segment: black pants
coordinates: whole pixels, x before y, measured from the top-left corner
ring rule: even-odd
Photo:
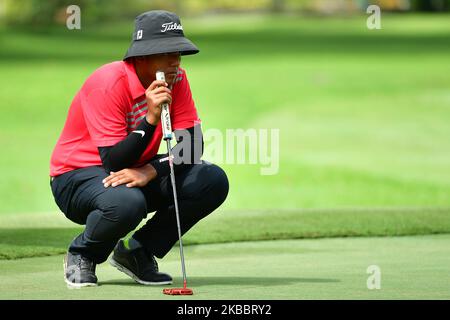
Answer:
[[[141,188],[129,188],[124,185],[104,188],[102,180],[108,176],[103,168],[95,166],[71,171],[54,178],[51,184],[52,193],[58,206],[68,219],[76,223],[86,225],[85,231],[75,238],[69,248],[69,252],[82,254],[97,263],[103,263],[112,251],[117,241],[135,229],[146,216],[150,212],[156,211],[155,215],[141,228],[134,233],[133,237],[141,243],[147,252],[161,258],[167,254],[178,239],[176,219],[170,176],[155,179],[146,186]],[[204,161],[200,164],[191,165],[183,171],[176,174],[176,182],[182,234],[186,232],[201,219],[211,213],[223,203],[228,193],[228,180],[223,170],[215,165]]]

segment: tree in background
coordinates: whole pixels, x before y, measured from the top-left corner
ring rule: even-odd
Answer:
[[[375,4],[379,5],[382,9],[389,10],[402,10],[425,11],[448,11],[450,2],[450,0],[378,0],[374,1],[364,1],[370,4]]]
[[[272,4],[271,8],[272,12],[277,12],[275,13],[283,12],[285,9],[285,1],[283,0],[272,0]]]
[[[450,7],[450,0],[412,0],[412,7],[417,10],[420,11],[449,11]]]
[[[163,9],[174,11],[179,10],[182,0],[165,1],[161,0],[129,0],[127,1],[119,0],[22,0],[1,0],[3,3],[0,9],[0,15],[3,15],[2,19],[8,24],[16,25],[39,26],[49,26],[57,24],[65,24],[67,6],[78,5],[81,10],[83,22],[102,22],[120,19],[124,18],[128,19],[133,18],[138,14],[151,9]]]
[[[9,24],[20,24],[32,27],[39,26],[45,26],[65,23],[66,9],[69,5],[75,4],[81,8],[83,23],[113,21],[133,18],[138,14],[148,10],[157,9],[164,9],[176,12],[180,15],[197,15],[213,13],[242,12],[291,13],[315,13],[332,14],[340,12],[350,13],[364,11],[371,4],[378,4],[383,10],[420,11],[448,11],[450,7],[450,0],[245,0],[216,0],[212,1],[202,0],[77,0],[0,0],[0,20]]]

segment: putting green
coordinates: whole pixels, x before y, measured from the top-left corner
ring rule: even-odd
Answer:
[[[42,257],[0,261],[0,299],[450,299],[450,281],[448,274],[450,263],[450,235],[423,236],[364,238],[347,238],[245,242],[191,246],[185,247],[189,287],[194,289],[194,296],[188,297],[166,296],[162,294],[163,287],[147,287],[139,285],[106,263],[98,266],[99,287],[68,290],[62,278],[62,256]],[[173,287],[181,286],[180,268],[178,249],[174,248],[164,260],[160,261],[160,269],[175,276]],[[381,272],[381,289],[372,290],[367,289],[367,267],[377,265]]]

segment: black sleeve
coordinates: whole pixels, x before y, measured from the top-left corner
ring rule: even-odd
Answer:
[[[179,172],[195,164],[200,163],[203,153],[204,143],[200,124],[196,125],[196,126],[186,129],[174,131],[177,143],[172,149],[174,165],[174,171]],[[156,156],[149,162],[156,170],[158,177],[166,176],[170,174],[170,169],[168,161],[168,153]]]
[[[104,167],[107,172],[120,170],[131,167],[140,157],[145,150],[152,137],[156,127],[147,122],[146,118],[144,118],[135,130],[130,133],[126,138],[113,146],[103,147],[98,147],[99,153]]]

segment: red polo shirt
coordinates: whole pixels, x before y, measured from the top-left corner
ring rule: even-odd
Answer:
[[[91,166],[101,166],[102,162],[98,151],[98,147],[112,146],[122,140],[139,125],[145,116],[148,108],[145,97],[145,90],[137,76],[133,65],[125,61],[117,61],[105,65],[96,70],[86,81],[71,103],[65,125],[51,156],[50,169],[50,176],[56,176],[75,169]],[[190,87],[184,70],[180,68],[172,88],[172,103],[170,107],[173,130],[189,128],[200,122],[192,97]],[[156,155],[162,138],[161,122],[159,123],[149,144],[137,163],[136,167],[143,165]]]

